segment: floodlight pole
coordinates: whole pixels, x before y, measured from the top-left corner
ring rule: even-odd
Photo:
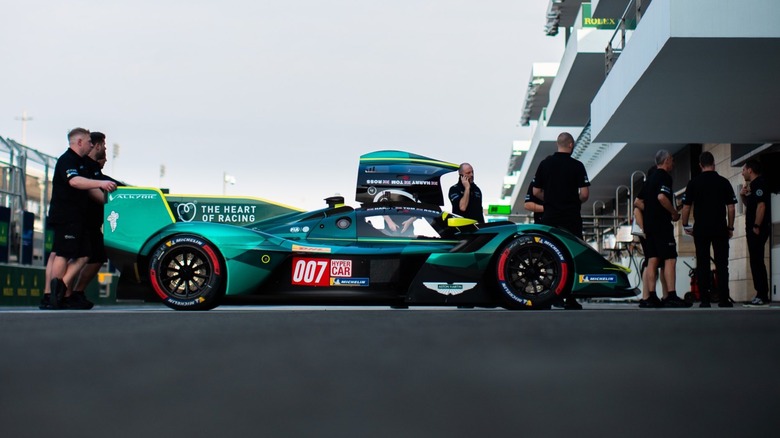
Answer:
[[[14,119],[19,120],[22,122],[22,134],[21,143],[26,146],[27,145],[26,138],[26,131],[27,121],[32,120],[33,120],[33,118],[27,116],[27,111],[25,110],[24,109],[21,117],[17,117]]]

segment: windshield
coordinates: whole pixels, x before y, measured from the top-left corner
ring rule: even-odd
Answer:
[[[443,237],[442,231],[446,230],[446,226],[442,227],[443,222],[440,211],[418,208],[412,208],[405,206],[399,206],[389,207],[383,206],[379,207],[368,208],[358,212],[358,237],[394,237],[410,239],[438,239]]]

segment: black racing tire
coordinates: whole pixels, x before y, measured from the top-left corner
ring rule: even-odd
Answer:
[[[510,309],[548,309],[554,301],[565,295],[571,284],[573,271],[569,256],[563,245],[547,236],[539,234],[523,234],[515,237],[500,252],[496,264],[496,277],[503,307]]]
[[[149,276],[152,287],[166,305],[177,310],[210,310],[217,306],[223,294],[226,274],[225,265],[216,247],[210,242],[197,235],[184,234],[173,236],[160,243],[156,248],[150,261]]]

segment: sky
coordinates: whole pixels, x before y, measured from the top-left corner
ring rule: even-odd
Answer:
[[[378,150],[401,150],[455,163],[471,162],[486,204],[498,203],[514,140],[530,140],[531,128],[518,126],[533,62],[559,62],[564,48],[563,36],[547,37],[543,31],[548,0],[282,0],[79,0],[64,2],[52,0],[0,1],[3,21],[0,25],[0,136],[22,142],[22,111],[32,118],[26,125],[26,145],[56,157],[67,149],[66,132],[78,126],[107,134],[109,161],[104,172],[133,185],[169,188],[172,193],[253,196],[305,209],[322,208],[324,198],[339,193],[353,206],[359,155]],[[442,179],[445,188],[457,179],[453,172]],[[234,185],[222,183],[225,173],[235,179]],[[113,144],[119,145],[117,158],[112,158]]]

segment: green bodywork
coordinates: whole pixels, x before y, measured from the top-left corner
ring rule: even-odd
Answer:
[[[509,222],[482,224],[444,212],[440,176],[458,169],[457,164],[400,151],[377,151],[360,156],[355,198],[361,208],[345,207],[343,197],[327,198],[328,208],[307,212],[263,199],[165,194],[154,188],[124,187],[109,195],[105,211],[104,236],[108,255],[122,273],[122,279],[143,285],[150,282],[164,301],[169,293],[161,288],[159,281],[167,281],[166,287],[176,287],[168,275],[178,275],[177,260],[159,266],[165,254],[175,253],[179,260],[195,260],[186,246],[194,243],[204,255],[198,262],[198,267],[209,265],[208,283],[199,284],[193,294],[218,294],[285,299],[302,297],[329,300],[390,300],[394,303],[493,305],[502,301],[502,292],[518,302],[499,304],[504,306],[531,305],[531,300],[512,298],[514,287],[529,288],[526,278],[541,278],[531,286],[535,291],[546,278],[556,279],[540,289],[583,296],[629,296],[637,293],[629,284],[626,269],[610,263],[579,238],[565,231],[541,225],[522,225]],[[553,257],[549,262],[537,253]]]
[[[578,295],[631,295],[625,269],[610,263],[582,241],[565,231],[541,225],[521,225],[508,222],[476,228],[473,221],[428,209],[420,210],[419,215],[442,216],[442,223],[452,225],[446,235],[439,239],[363,236],[357,232],[361,210],[348,207],[334,207],[311,212],[303,212],[289,208],[279,212],[280,205],[257,199],[251,200],[257,213],[273,207],[275,216],[241,226],[192,220],[188,222],[178,221],[169,197],[155,188],[122,187],[110,195],[105,210],[104,230],[106,247],[124,275],[130,270],[142,282],[148,267],[148,256],[159,246],[175,235],[190,234],[204,237],[217,248],[226,270],[226,295],[262,294],[264,282],[289,263],[291,255],[306,257],[402,257],[416,255],[423,258],[428,268],[439,268],[453,276],[448,281],[485,280],[492,277],[496,256],[509,241],[522,233],[535,233],[552,238],[563,245],[572,264],[573,272],[571,291]],[[580,275],[603,275],[614,272],[618,281],[609,285],[581,281]],[[468,241],[480,241],[468,250],[458,250],[456,246]],[[338,227],[339,219],[350,220],[350,226]]]

